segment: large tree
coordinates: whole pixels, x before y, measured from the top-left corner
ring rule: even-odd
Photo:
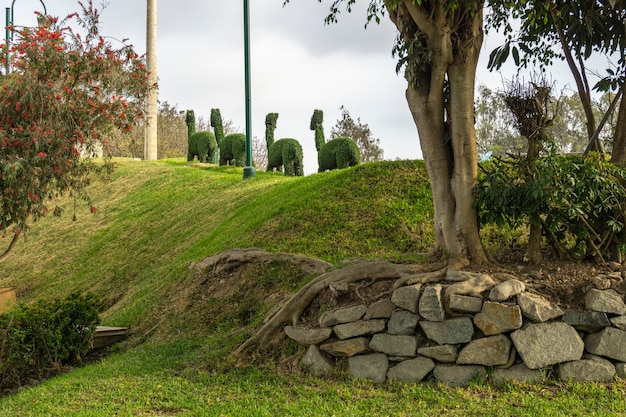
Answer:
[[[107,149],[103,134],[112,129],[129,130],[137,118],[143,116],[143,101],[147,88],[147,77],[144,63],[129,45],[123,45],[117,50],[100,35],[98,26],[99,12],[90,1],[83,6],[81,15],[73,14],[63,21],[49,17],[43,18],[38,28],[8,28],[15,32],[16,40],[8,51],[9,60],[6,64],[12,71],[0,77],[1,100],[0,107],[0,224],[4,234],[12,235],[11,245],[0,260],[4,259],[17,240],[28,228],[29,224],[50,212],[60,213],[60,208],[48,209],[56,196],[66,193],[89,200],[85,190],[95,172],[108,173],[112,168],[112,162],[106,158],[103,163],[94,163],[89,156]]]
[[[472,205],[472,192],[477,176],[477,163],[476,136],[474,126],[474,93],[476,69],[483,38],[483,0],[369,0],[369,19],[379,19],[382,14],[388,15],[399,31],[394,51],[398,58],[398,70],[402,69],[407,80],[406,99],[416,125],[433,192],[435,238],[438,250],[449,256],[451,268],[462,268],[470,263],[481,264],[488,262],[488,258],[480,239],[476,213]],[[356,0],[333,0],[327,22],[335,21],[343,3],[349,11]]]

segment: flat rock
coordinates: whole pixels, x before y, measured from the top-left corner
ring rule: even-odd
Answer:
[[[458,357],[458,345],[439,345],[435,346],[428,346],[418,347],[417,354],[431,358],[439,362],[446,363],[455,363]]]
[[[598,382],[611,381],[614,377],[616,373],[616,368],[610,361],[596,356],[588,357],[580,360],[563,363],[558,366],[558,379],[562,381],[589,382]]]
[[[385,382],[389,365],[387,355],[379,353],[375,353],[373,354],[353,356],[348,359],[348,369],[350,374],[357,378],[371,380],[377,383],[381,383]]]
[[[385,330],[386,324],[384,319],[375,319],[373,320],[360,320],[355,322],[342,324],[334,326],[333,331],[338,338],[343,340],[381,332]]]
[[[510,336],[518,353],[527,367],[531,369],[537,369],[559,363],[575,360],[579,360],[582,356],[585,345],[578,333],[572,326],[562,322],[552,322],[548,323],[542,323],[530,324],[519,330],[514,331]]]
[[[463,313],[477,313],[481,311],[483,302],[482,298],[470,296],[466,296],[457,294],[452,294],[449,299],[449,307],[451,310]]]
[[[494,366],[503,365],[508,362],[511,348],[511,341],[506,335],[497,335],[496,336],[486,337],[473,340],[464,347],[461,351],[456,362],[458,364],[473,364],[489,366]]]
[[[390,356],[399,357],[412,357],[416,356],[417,344],[418,340],[416,336],[400,335],[393,335],[382,333],[378,333],[373,336],[369,345],[370,349],[377,352],[384,353]]]
[[[578,312],[573,310],[566,310],[565,314],[562,319],[562,321],[572,326],[579,331],[590,332],[596,332],[608,326],[611,324],[606,313],[593,311]]]
[[[334,366],[332,362],[324,355],[316,345],[311,345],[307,351],[301,362],[304,366],[308,368],[309,372],[317,375],[330,373],[334,370]]]
[[[325,343],[320,346],[321,350],[333,356],[349,357],[370,351],[369,346],[369,339],[362,337],[360,337],[355,339],[330,341]]]
[[[451,285],[446,288],[444,292],[445,296],[445,299],[449,299],[451,295],[455,294],[478,297],[482,297],[481,293],[491,289],[496,285],[496,281],[491,276],[484,274],[475,274],[459,271],[448,271],[446,278],[449,281],[454,281],[458,278],[467,277],[466,279]]]
[[[417,313],[421,287],[421,283],[409,286],[401,287],[393,291],[392,295],[391,300],[396,306],[409,311],[413,313]]]
[[[490,302],[484,302],[481,312],[475,315],[474,320],[474,324],[487,336],[499,334],[522,328],[523,321],[520,307],[516,305],[509,306],[500,303]]]
[[[590,289],[585,296],[585,305],[588,310],[615,314],[620,315],[626,315],[626,305],[620,294],[613,290],[606,290]]]
[[[617,316],[610,319],[611,324],[615,327],[621,330],[625,330],[626,332],[626,316]]]
[[[445,319],[445,310],[442,297],[442,287],[439,283],[425,288],[423,293],[419,301],[419,315],[424,319],[435,322],[442,321]]]
[[[585,347],[587,351],[592,354],[606,357],[617,360],[617,361],[626,362],[626,331],[625,331],[611,327],[607,327],[600,331],[586,336],[585,341]]]
[[[389,319],[393,312],[396,307],[393,303],[390,298],[385,298],[372,304],[368,307],[363,319],[366,320],[381,318],[385,319]]]
[[[352,322],[359,320],[365,315],[367,308],[363,305],[358,305],[338,309],[325,312],[320,318],[319,322],[321,327],[331,327],[340,324]]]
[[[387,324],[387,331],[389,334],[402,335],[411,335],[415,334],[416,329],[419,319],[419,315],[406,310],[397,310],[392,313],[390,318]]]
[[[419,356],[414,359],[406,360],[399,363],[395,366],[389,369],[387,375],[387,379],[413,383],[422,381],[424,377],[428,374],[435,368],[435,364],[432,359],[425,357],[419,357]]]
[[[478,379],[484,380],[487,376],[486,368],[484,366],[476,365],[442,365],[440,364],[435,366],[433,373],[437,380],[449,386],[457,387],[469,385],[473,380]]]
[[[517,364],[505,369],[495,368],[493,374],[493,381],[497,384],[508,382],[537,383],[543,382],[545,375],[543,371],[538,369],[533,370],[522,364]]]
[[[329,339],[332,333],[332,329],[328,328],[308,329],[295,326],[286,326],[284,330],[287,336],[299,343],[299,344],[307,346],[313,345],[317,345]]]
[[[517,295],[517,303],[520,307],[523,316],[535,322],[540,322],[538,323],[549,321],[565,315],[564,311],[557,306],[540,296],[526,292]]]
[[[512,297],[516,296],[521,293],[525,291],[526,287],[524,283],[516,279],[511,279],[505,281],[498,284],[492,288],[489,294],[488,299],[492,301],[499,302],[505,301]]]
[[[419,323],[427,338],[434,341],[440,345],[451,344],[467,343],[471,340],[474,333],[474,328],[470,317],[459,317],[445,320],[441,322],[433,322],[422,320]]]

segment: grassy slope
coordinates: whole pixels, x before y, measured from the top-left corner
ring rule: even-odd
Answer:
[[[548,409],[551,415],[572,415],[570,410],[580,410],[580,415],[626,412],[623,384],[607,388],[591,384],[563,386],[558,390],[543,390],[539,388],[493,390],[486,387],[453,390],[432,385],[415,386],[393,385],[385,388],[341,378],[334,382],[277,375],[271,370],[235,369],[220,365],[229,352],[245,335],[228,333],[215,324],[210,331],[197,331],[198,321],[171,307],[172,294],[193,282],[186,270],[190,263],[229,248],[251,246],[310,255],[334,262],[350,257],[383,257],[410,261],[426,249],[432,238],[429,226],[431,214],[426,177],[419,162],[388,162],[299,178],[285,178],[280,175],[259,172],[254,180],[242,181],[241,169],[191,166],[179,160],[152,162],[122,161],[112,182],[93,186],[91,193],[99,212],[92,216],[79,208],[78,222],[70,222],[73,201],[65,201],[67,215],[61,218],[49,218],[34,226],[28,242],[21,242],[13,256],[1,267],[2,286],[15,286],[22,301],[61,296],[77,289],[94,291],[105,299],[109,308],[104,314],[105,324],[131,326],[137,335],[127,347],[98,364],[90,365],[15,395],[0,400],[0,415],[25,416],[66,415],[86,416],[123,415],[341,415],[453,415],[506,414],[541,415]],[[163,333],[149,331],[156,327],[168,330]]]

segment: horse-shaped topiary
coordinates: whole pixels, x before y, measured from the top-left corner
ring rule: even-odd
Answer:
[[[235,133],[224,136],[224,137],[219,144],[219,166],[230,165],[244,167],[246,162],[246,138],[245,134]]]
[[[301,145],[297,140],[290,138],[282,138],[274,143],[274,133],[278,116],[278,113],[269,113],[266,117],[266,141],[268,153],[268,161],[267,172],[277,169],[280,173],[284,168],[284,176],[304,176],[303,165],[303,154]]]
[[[215,154],[217,150],[217,143],[214,134],[209,131],[199,131],[191,134],[188,140],[188,150],[187,161],[192,162],[196,156],[199,162],[204,163],[209,162],[209,163],[213,162]]]
[[[352,166],[358,165],[360,162],[360,152],[355,142],[351,138],[343,137],[339,137],[331,140],[324,144],[318,152],[318,161],[319,167],[318,172],[323,172],[327,170],[342,169]]]

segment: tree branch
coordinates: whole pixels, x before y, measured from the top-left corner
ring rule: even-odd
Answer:
[[[0,263],[4,262],[9,256],[13,249],[19,238],[19,233],[15,233],[9,246],[5,251],[5,252],[0,255]]]

